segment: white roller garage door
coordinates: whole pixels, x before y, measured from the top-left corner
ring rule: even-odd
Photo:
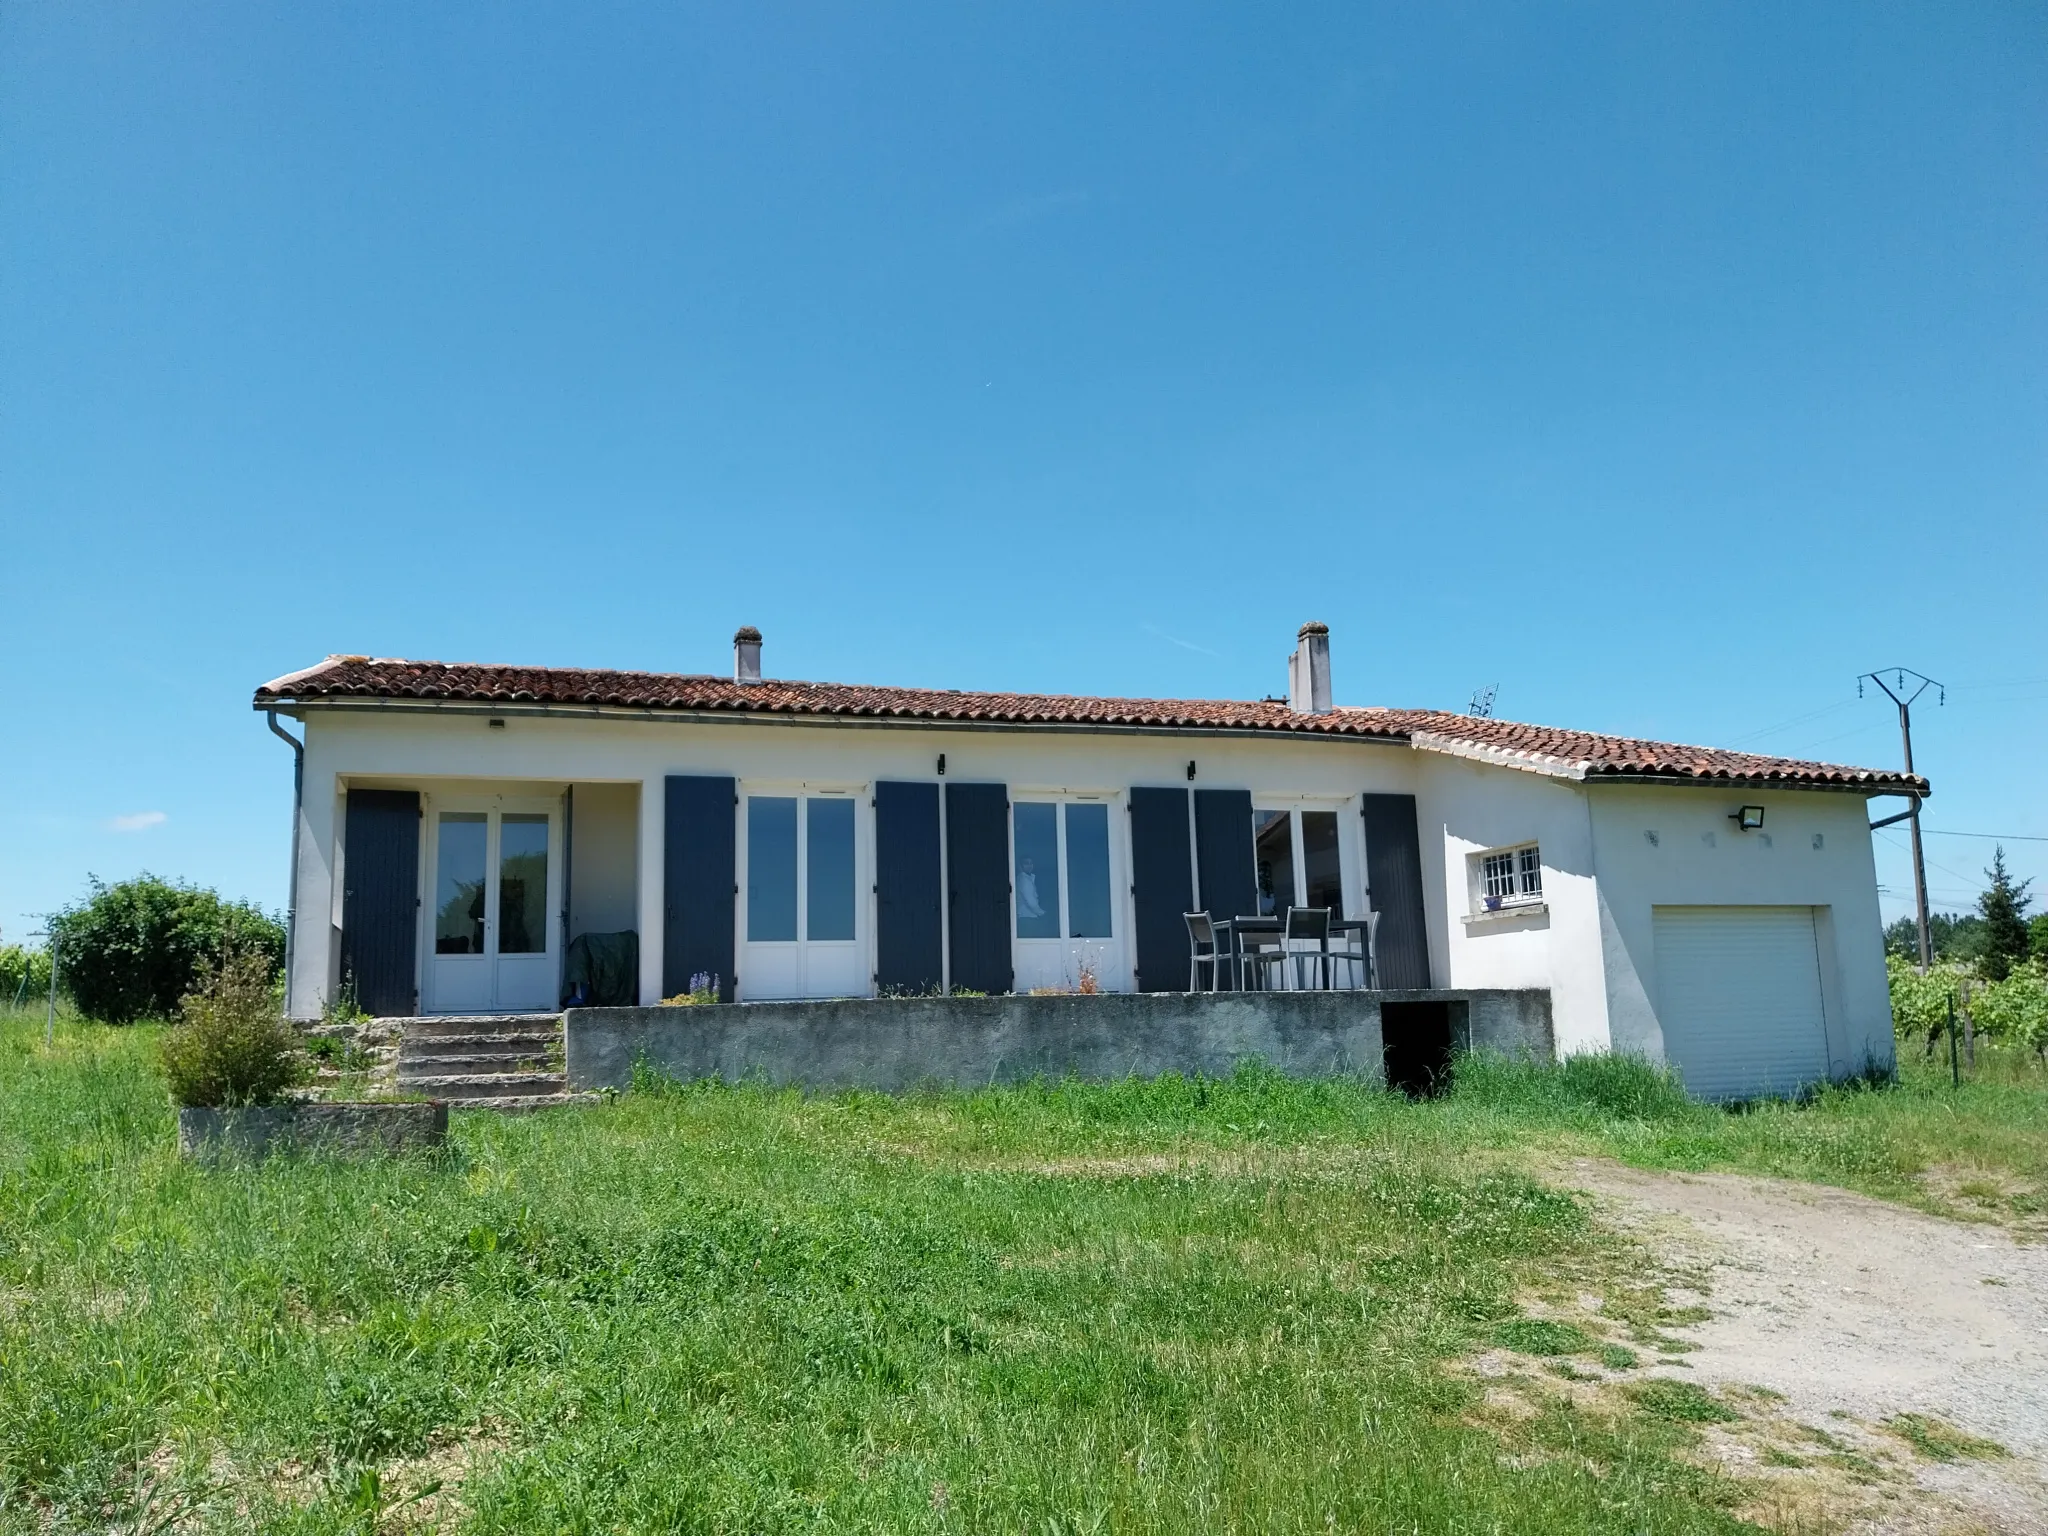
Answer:
[[[1811,907],[1743,906],[1657,906],[1653,913],[1660,1018],[1667,1057],[1694,1096],[1722,1100],[1789,1093],[1829,1075],[1814,913]]]

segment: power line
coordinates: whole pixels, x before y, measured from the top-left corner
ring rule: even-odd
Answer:
[[[2048,842],[2048,836],[2020,834],[1989,834],[1977,832],[1951,831],[1943,829],[1922,829],[1929,835],[1943,835],[1999,841],[2023,841]]]

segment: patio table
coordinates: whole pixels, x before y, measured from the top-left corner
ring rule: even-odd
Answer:
[[[1284,917],[1264,915],[1241,915],[1214,920],[1214,926],[1219,933],[1227,936],[1233,976],[1242,990],[1244,956],[1242,939],[1244,935],[1283,935],[1285,930]],[[1332,915],[1328,928],[1332,934],[1351,932],[1369,932],[1371,921],[1368,917],[1348,918]]]

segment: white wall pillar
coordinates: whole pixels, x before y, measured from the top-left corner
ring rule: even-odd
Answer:
[[[321,1017],[334,960],[336,890],[337,786],[332,773],[318,774],[308,770],[304,778],[299,815],[297,868],[293,872],[293,910],[295,914],[293,973],[288,979],[287,1013],[294,1019],[311,1020]]]
[[[664,960],[665,899],[665,779],[658,777],[641,782],[639,798],[638,917],[640,965],[640,1005],[653,1006],[661,1001]]]

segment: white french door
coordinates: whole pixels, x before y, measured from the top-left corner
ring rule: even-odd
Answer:
[[[1362,915],[1356,856],[1345,833],[1355,814],[1345,818],[1335,806],[1300,805],[1285,807],[1254,806],[1253,818],[1258,914],[1282,917],[1290,906],[1328,907],[1333,916]]]
[[[871,880],[859,793],[852,789],[816,790],[805,787],[780,792],[764,787],[744,793],[742,934],[738,968],[739,996],[744,1000],[862,996],[872,991],[868,915],[872,904],[861,895]]]
[[[425,915],[428,941],[424,1011],[432,1013],[551,1011],[557,1007],[560,970],[560,860],[553,855],[559,830],[557,806],[549,800],[496,797],[474,802],[451,801],[436,804],[430,822],[430,908]]]
[[[1129,966],[1115,893],[1127,889],[1119,840],[1111,836],[1114,796],[1035,797],[1021,793],[1012,796],[1012,854],[1013,960],[1016,989],[1127,991],[1130,987]]]

